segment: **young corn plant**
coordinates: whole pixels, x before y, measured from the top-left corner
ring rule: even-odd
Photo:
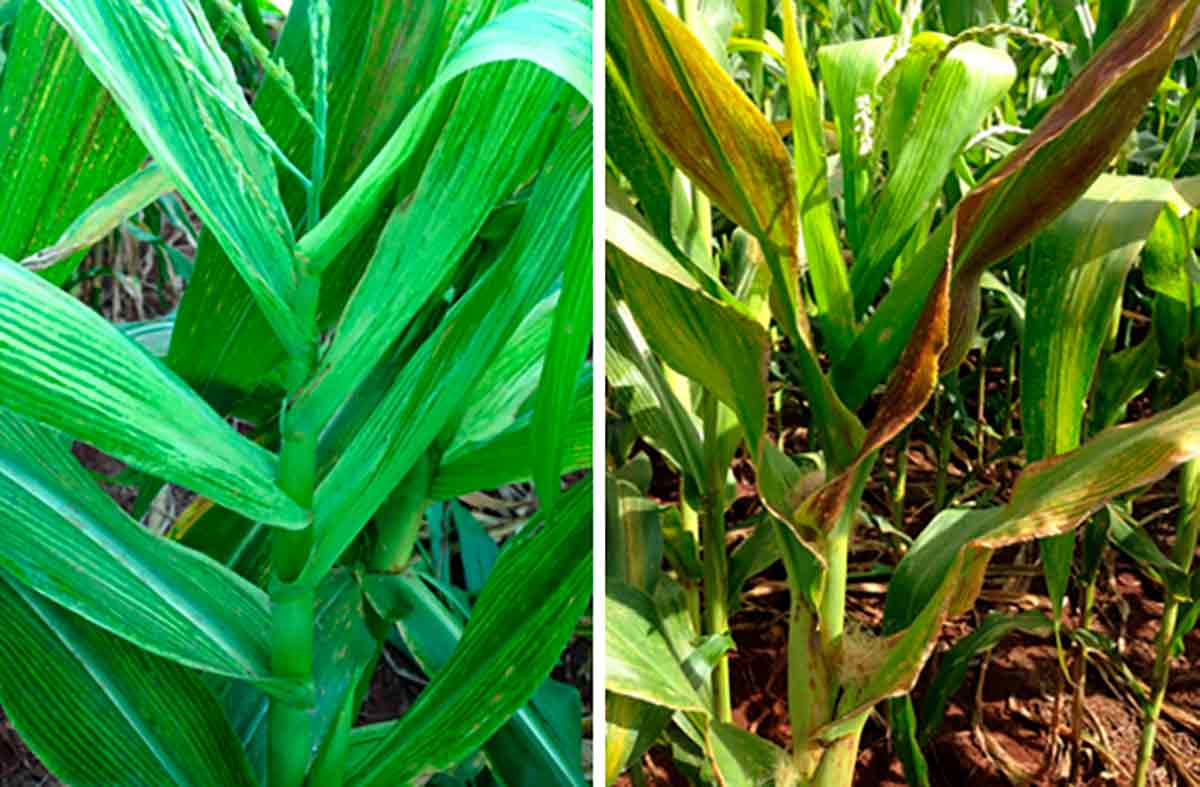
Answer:
[[[1193,396],[1132,427],[1096,430],[1088,441],[1049,447],[1023,472],[1003,507],[938,511],[894,571],[880,634],[859,631],[846,622],[847,561],[864,489],[879,451],[918,415],[943,377],[957,370],[974,340],[987,270],[1045,233],[1050,242],[1087,211],[1138,209],[1140,221],[1111,219],[1117,236],[1106,237],[1085,217],[1071,238],[1091,261],[1118,247],[1126,268],[1157,215],[1188,203],[1183,189],[1161,178],[1143,187],[1102,177],[1169,69],[1196,9],[1196,2],[1142,2],[1081,62],[1079,70],[1027,134],[973,174],[963,153],[986,121],[1002,108],[1018,70],[1004,49],[980,43],[1001,33],[1065,51],[1057,42],[1009,27],[916,33],[914,13],[896,13],[895,36],[830,44],[817,50],[821,89],[812,77],[794,1],[779,2],[782,50],[765,41],[730,40],[710,6],[680,2],[678,16],[656,0],[616,0],[607,8],[607,343],[610,401],[619,426],[631,434],[610,441],[608,640],[609,780],[657,740],[670,743],[678,764],[702,783],[850,785],[863,726],[875,705],[892,698],[892,729],[913,784],[923,780],[908,697],[944,621],[972,606],[992,552],[1008,544],[1068,534],[1112,499],[1154,481],[1196,455],[1200,401]],[[782,557],[792,591],[787,655],[791,753],[730,725],[728,678],[719,665],[731,643],[726,615],[747,573]],[[724,520],[731,457],[741,444],[768,519],[733,556],[726,555]],[[780,390],[803,395],[811,451],[802,464],[785,453],[769,431],[770,403]],[[751,62],[750,90],[740,88],[729,48],[766,54],[786,86],[786,125],[770,122]],[[682,477],[679,513],[648,500],[649,478],[632,436],[655,449]],[[1043,320],[1021,351],[1042,353],[1048,334],[1089,324],[1077,318]],[[1067,287],[1079,268],[1039,266],[1039,288]],[[721,249],[714,248],[710,204],[737,229]],[[832,110],[838,177],[829,178],[824,97]],[[1023,389],[1026,407],[1044,405]],[[942,188],[952,175],[964,188]]]
[[[14,174],[0,196],[8,210],[0,253],[0,492],[6,503],[0,528],[0,706],[29,746],[58,778],[72,784],[315,785],[413,784],[482,752],[495,778],[517,784],[539,763],[538,784],[584,784],[580,763],[554,746],[533,698],[558,660],[589,600],[591,482],[585,476],[563,491],[562,474],[587,468],[590,456],[591,10],[571,0],[421,3],[304,0],[294,3],[272,52],[255,3],[184,0],[26,0],[20,4],[0,93],[4,156]],[[203,225],[194,272],[178,311],[149,329],[115,326],[60,289],[88,247],[145,206],[177,189]],[[414,561],[429,505],[531,479],[539,510],[502,549],[463,626],[445,608],[455,594]],[[77,440],[127,463],[142,497],[173,483],[198,495],[163,538],[144,528],[112,500],[70,452]],[[403,643],[431,677],[413,705],[393,722],[354,726],[387,639]],[[220,43],[249,51],[264,75],[251,105]]]
[[[1196,386],[1190,361],[1195,327],[1193,284],[1187,272],[1194,264],[1197,178],[1169,179],[1173,173],[1165,159],[1152,176],[1102,176],[1081,200],[1039,237],[1033,246],[1038,267],[1030,269],[1027,302],[1031,324],[1023,350],[1022,400],[1026,450],[1030,459],[1046,458],[1076,447],[1085,435],[1092,435],[1123,420],[1128,402],[1148,389],[1156,410],[1180,404]],[[1145,785],[1171,657],[1194,622],[1190,570],[1196,542],[1195,463],[1183,464],[1178,477],[1180,513],[1169,559],[1146,533],[1131,525],[1127,507],[1110,506],[1086,522],[1076,577],[1081,623],[1072,671],[1072,770],[1077,772],[1089,640],[1097,634],[1089,630],[1101,556],[1108,543],[1120,549],[1164,589],[1165,607],[1156,644],[1157,656],[1150,691],[1143,698],[1145,725],[1133,782]],[[1152,298],[1150,331],[1141,340],[1115,351],[1119,307],[1126,280],[1136,267]],[[1064,535],[1042,542],[1042,561],[1057,623],[1069,582],[1075,549],[1074,538]]]

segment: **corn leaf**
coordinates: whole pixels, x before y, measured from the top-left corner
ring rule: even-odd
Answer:
[[[1032,465],[1020,475],[1009,503],[1003,507],[972,510],[950,508],[940,514],[924,529],[896,569],[889,587],[883,628],[909,650],[905,674],[896,676],[898,685],[888,687],[893,695],[901,693],[914,682],[941,621],[970,607],[979,591],[990,555],[1003,546],[1071,531],[1113,498],[1159,480],[1175,467],[1200,455],[1200,395],[1193,395],[1177,406],[1138,423],[1105,430],[1075,450]],[[930,629],[930,638],[922,642],[905,634],[915,628]],[[863,695],[865,701],[886,697]],[[932,617],[938,625],[927,624]]]
[[[966,196],[911,261],[865,327],[845,361],[831,370],[836,389],[850,407],[858,407],[891,371],[919,318],[917,305],[949,264],[953,271],[950,322],[950,344],[939,365],[943,371],[955,367],[964,356],[977,322],[980,302],[979,283],[988,266],[1016,250],[1068,208],[1099,176],[1141,115],[1141,111],[1168,68],[1196,2],[1191,0],[1182,5],[1166,0],[1154,0],[1139,6],[1069,85],[1028,137],[986,179]],[[1045,188],[1044,171],[1051,166],[1073,175],[1054,189]]]
[[[808,334],[806,315],[801,307],[799,291],[799,216],[796,203],[796,188],[790,158],[777,132],[691,31],[660,3],[653,0],[619,0],[605,7],[609,51],[616,52],[639,114],[658,143],[685,175],[708,195],[722,212],[761,241],[773,274],[773,307],[788,336],[797,343]]]
[[[561,0],[527,0],[502,13],[464,43],[454,56],[445,74],[439,75],[439,79],[446,80],[479,66],[504,60],[527,60],[558,76],[574,88],[590,104],[592,100],[591,35],[591,9],[586,4]],[[544,47],[543,37],[557,39],[555,47]]]
[[[856,116],[871,108],[871,102],[889,54],[894,48],[894,38],[872,38],[823,46],[817,52],[824,86],[833,110],[838,133],[839,157],[842,170],[842,189],[845,208],[846,235],[852,249],[858,249],[862,244],[867,222],[864,206],[869,196],[870,183],[866,169],[873,144],[870,126],[856,121]]]
[[[654,745],[670,720],[672,711],[668,708],[655,705],[614,693],[605,693],[605,714],[606,726],[604,734],[605,754],[605,785],[613,784],[630,763],[639,758]]]
[[[646,496],[646,487],[649,479],[644,476],[636,482],[626,479],[635,472],[648,474],[651,470],[648,458],[643,455],[618,471],[621,475],[608,474],[605,500],[606,506],[606,576],[645,593],[652,593],[661,573],[663,554],[663,526],[660,516],[668,508]]]
[[[70,455],[65,437],[7,413],[0,417],[0,488],[7,503],[5,528],[0,529],[0,562],[8,573],[87,620],[158,655],[195,668],[256,682],[277,693],[295,693],[299,687],[271,677],[269,662],[269,609],[265,594],[213,561],[150,533],[128,517]]]
[[[533,480],[535,456],[531,456],[530,446],[538,434],[530,412],[520,413],[507,429],[480,441],[460,441],[457,437],[443,455],[429,492],[431,500],[449,500],[475,491],[498,488],[511,484]],[[592,375],[590,369],[576,382],[569,412],[563,414],[560,425],[563,448],[556,477],[591,466],[593,429]]]
[[[376,643],[364,617],[366,601],[362,587],[352,572],[339,569],[331,573],[316,590],[314,621],[314,670],[313,679],[315,694],[310,752],[313,759],[329,734],[336,717],[344,702],[345,692],[353,691],[366,666],[375,662]],[[267,763],[269,696],[251,684],[215,678],[210,682],[236,731],[260,783],[267,784]]]
[[[916,417],[932,394],[937,381],[939,355],[945,350],[948,333],[949,270],[947,266],[931,288],[903,354],[892,373],[874,416],[862,439],[849,444],[856,447],[856,453],[833,478],[807,497],[796,507],[781,507],[785,503],[793,503],[794,494],[780,500],[764,495],[764,499],[774,515],[783,521],[800,541],[810,547],[825,534],[851,527],[855,510],[878,450],[895,437]],[[779,486],[779,481],[768,478],[764,489],[771,490]]]
[[[1124,419],[1127,405],[1147,388],[1153,380],[1158,368],[1159,350],[1157,336],[1153,334],[1136,345],[1106,356],[1102,360],[1090,406],[1089,419],[1089,432],[1093,433],[1114,425]]]
[[[698,420],[685,408],[668,380],[662,363],[652,352],[627,304],[613,299],[610,286],[606,291],[605,325],[606,357],[606,374],[609,406],[627,415],[637,429],[681,473],[694,478],[702,478],[704,465]]]
[[[387,736],[351,767],[347,782],[362,785],[404,784],[431,770],[447,768],[481,746],[533,695],[555,665],[590,597],[592,561],[591,550],[591,479],[577,483],[564,495],[551,520],[533,519],[503,552],[481,594],[454,652]],[[511,612],[518,604],[526,612],[515,624]]]
[[[556,79],[527,67],[507,64],[470,76],[415,192],[392,213],[366,271],[339,320],[332,343],[319,362],[315,385],[304,391],[297,403],[298,417],[315,424],[327,420],[344,398],[365,380],[425,304],[444,292],[457,272],[470,260],[466,253],[494,208],[528,176],[527,167],[539,154],[541,131],[554,117],[548,111],[561,91]],[[480,160],[496,162],[496,166],[478,167]],[[469,201],[461,199],[463,192],[478,196]],[[411,254],[414,244],[420,244],[422,254]]]
[[[22,3],[7,53],[0,99],[0,170],[7,174],[0,184],[0,204],[5,220],[0,228],[0,253],[19,260],[57,241],[70,222],[117,181],[135,172],[147,152],[124,118],[115,102],[88,70],[66,32],[37,2]],[[40,272],[50,282],[61,285],[69,277],[82,255],[76,255]]]
[[[329,94],[326,176],[322,196],[325,209],[337,202],[374,157],[416,101],[458,28],[473,29],[479,22],[467,6],[478,6],[480,14],[490,13],[491,4],[462,0],[430,3],[419,0],[332,0],[328,66],[331,83],[340,86]],[[222,411],[255,387],[286,354],[244,281],[210,231],[200,237],[194,273],[180,304],[180,324],[171,344],[170,365]],[[295,161],[310,161],[313,130],[292,108],[286,92],[271,79],[262,83],[254,102],[255,113],[283,151]],[[272,57],[287,66],[299,86],[312,85],[311,37],[308,22],[309,0],[294,4]],[[369,236],[334,262],[322,280],[321,311],[326,316],[339,314],[350,290],[360,275],[375,239]],[[282,201],[293,220],[304,215],[307,191],[298,180],[286,177],[280,185]]]
[[[101,196],[67,227],[53,245],[21,259],[22,266],[35,270],[42,270],[65,258],[78,254],[101,240],[134,214],[143,209],[173,188],[168,177],[158,165],[152,164],[119,182]]]
[[[556,291],[544,299],[528,313],[516,331],[497,355],[475,387],[473,399],[461,418],[449,450],[469,443],[485,441],[509,429],[525,410],[536,391],[553,328],[560,291]]]
[[[720,784],[730,787],[757,787],[771,783],[781,766],[787,762],[788,755],[784,750],[765,738],[728,723],[712,721],[706,732],[707,754]]]
[[[393,188],[393,177],[414,165],[422,138],[437,117],[436,108],[445,91],[458,77],[481,66],[509,61],[527,61],[523,71],[545,70],[564,80],[590,103],[591,97],[590,83],[584,77],[591,72],[591,15],[586,7],[571,0],[530,0],[497,16],[465,42],[448,60],[422,98],[347,193],[320,223],[302,238],[298,251],[318,271],[363,229]],[[493,34],[499,29],[511,34],[501,38]]]
[[[554,730],[534,700],[521,707],[482,747],[492,772],[506,784],[544,784],[548,787],[567,785],[582,787],[584,783],[579,748],[567,752],[557,740]],[[427,676],[435,676],[446,666],[463,637],[463,623],[433,593],[421,578],[410,575],[371,576],[367,580],[368,594],[384,593],[388,598],[385,608],[404,610],[395,624],[407,648]],[[368,755],[371,747],[360,744],[357,755]],[[351,770],[354,765],[352,752]]]
[[[629,88],[611,56],[607,56],[605,75],[605,154],[610,163],[625,176],[656,236],[664,240],[672,237],[671,218],[672,166],[659,149],[637,114]]]
[[[823,335],[831,358],[839,358],[849,347],[857,328],[846,269],[841,252],[828,184],[822,128],[823,108],[807,65],[804,49],[799,37],[794,3],[786,0],[783,4],[785,59],[789,100],[793,122],[793,156],[802,239]]]
[[[1108,339],[1127,275],[1160,216],[1175,194],[1170,181],[1135,177],[1101,176],[1080,200],[1033,240],[1028,278],[1029,326],[1022,347],[1020,388],[1022,424],[1027,460],[1035,462],[1078,447],[1083,436],[1086,408],[1103,347]],[[1074,542],[1074,533],[1042,541],[1041,550],[1054,619],[1058,621],[1069,578]]]
[[[0,702],[24,740],[56,777],[73,784],[172,784],[190,787],[250,787],[256,784],[243,751],[217,701],[194,673],[147,653],[77,617],[0,575],[0,622],[6,634],[0,641],[0,658],[6,666],[0,673]]]
[[[415,190],[392,215],[372,259],[340,319],[331,345],[320,361],[314,386],[305,391],[296,405],[299,419],[323,424],[349,392],[360,385],[424,304],[441,293],[464,262],[464,255],[496,205],[524,181],[544,153],[545,133],[562,123],[561,113],[547,111],[561,98],[562,86],[555,73],[526,63],[502,63],[467,77],[455,108]],[[490,37],[495,28],[509,30],[514,14],[529,25],[526,55],[536,61],[541,52],[552,67],[562,61],[569,76],[591,58],[578,50],[578,41],[588,30],[586,14],[581,21],[573,1],[527,3],[498,17],[473,36],[439,74],[437,81],[343,201],[304,242],[327,233],[339,244],[365,219],[364,206],[379,202],[391,175],[411,154],[417,130],[438,91],[469,68],[515,55],[510,46]],[[330,252],[307,247],[301,250],[318,264]],[[477,38],[495,41],[495,46],[474,45]],[[557,14],[564,6],[570,13],[564,23]],[[417,244],[423,250],[419,256],[410,252]],[[465,192],[474,195],[472,200],[460,199]],[[492,162],[488,167],[477,166],[479,161]]]
[[[434,499],[450,499],[466,493],[503,486],[508,483],[533,480],[535,460],[539,452],[528,449],[539,429],[533,425],[532,409],[548,345],[551,339],[560,294],[555,292],[533,309],[491,364],[475,389],[474,395],[442,456],[431,490]],[[554,428],[563,428],[564,452],[558,459],[558,475],[588,466],[592,449],[592,416],[589,409],[592,404],[592,372],[588,367],[571,382],[569,406]]]
[[[796,352],[800,379],[814,410],[814,425],[822,444],[832,450],[836,464],[847,462],[858,438],[858,424],[835,394],[816,357],[799,293],[799,216],[791,161],[777,132],[692,33],[660,4],[649,0],[622,0],[607,7],[609,50],[623,64],[637,111],[659,144],[693,184],[701,188],[727,216],[759,239],[771,276],[771,308]],[[745,423],[748,439],[755,440],[756,425]]]
[[[296,284],[291,224],[279,196],[271,140],[245,102],[234,73],[200,7],[195,1],[141,0],[126,3],[119,0],[47,0],[43,4],[71,34],[84,60],[121,106],[128,122],[226,251],[284,346],[299,355],[309,341],[291,308]]]
[[[660,516],[666,508],[646,496],[643,486],[649,482],[649,459],[642,455],[619,470],[620,476],[610,473],[606,480],[606,562],[605,571],[609,588],[617,583],[644,594],[651,593],[660,576],[663,558],[663,527]],[[611,784],[628,765],[651,747],[670,720],[671,709],[627,696],[605,691],[606,723],[604,742],[606,784]],[[639,473],[644,475],[636,483],[627,479]]]
[[[303,527],[309,516],[274,484],[276,457],[240,435],[177,378],[97,313],[9,260],[0,262],[0,404],[91,444],[156,477],[168,479],[260,521],[288,528]]]
[[[571,413],[578,398],[576,382],[591,344],[592,289],[593,285],[591,254],[578,254],[566,260],[560,300],[555,309],[552,330],[534,403],[530,448],[535,457],[533,477],[540,504],[550,516],[560,493],[562,466],[571,443]],[[584,393],[584,400],[591,402],[590,393]]]
[[[913,52],[898,66],[901,89],[895,97],[895,115],[908,123],[901,146],[898,140],[892,143],[893,168],[882,190],[850,276],[859,312],[873,301],[896,256],[897,247],[905,241],[920,217],[928,211],[958,154],[1015,81],[1017,69],[1006,53],[970,42],[952,48],[940,63],[923,95],[931,57],[920,58]],[[928,34],[938,42],[933,51],[944,50],[949,40]],[[900,106],[907,98],[907,108],[915,118]],[[906,96],[902,90],[906,85],[911,88]],[[911,62],[917,68],[905,68]]]
[[[420,346],[319,487],[315,499],[316,546],[303,575],[307,579],[324,574],[421,455],[432,445],[452,417],[460,413],[472,386],[531,309],[546,295],[565,258],[590,254],[591,225],[590,178],[591,128],[587,115],[558,145],[536,186],[530,204],[514,237],[472,288],[451,308],[434,333]]]
[[[765,329],[731,296],[723,302],[708,295],[656,240],[634,222],[610,208],[605,214],[609,269],[648,343],[666,363],[702,385],[735,411],[745,431],[753,456],[757,456],[765,428],[767,396],[766,386],[770,339]]]
[[[1052,627],[1051,622],[1042,611],[1028,610],[1010,615],[995,611],[988,614],[972,632],[955,643],[942,657],[922,703],[921,723],[919,737],[928,742],[941,726],[945,711],[952,696],[958,691],[966,677],[968,668],[974,657],[995,647],[1006,636],[1016,631],[1043,636],[1050,635]]]
[[[655,706],[703,714],[710,711],[683,669],[662,628],[662,623],[654,602],[647,594],[610,579],[606,584],[605,613],[605,690],[614,694],[639,700]]]
[[[1163,553],[1149,533],[1114,504],[1107,504],[1105,512],[1109,518],[1108,540],[1163,584],[1169,593],[1183,602],[1192,598],[1192,579],[1182,567]]]
[[[124,335],[138,344],[150,355],[161,360],[167,355],[175,323],[175,316],[173,312],[162,317],[140,322],[120,323],[118,327]]]

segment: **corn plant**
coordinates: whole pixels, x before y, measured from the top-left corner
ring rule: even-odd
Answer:
[[[610,439],[609,540],[620,560],[608,566],[608,774],[610,779],[655,741],[668,741],[679,765],[702,783],[849,785],[861,732],[873,707],[889,698],[893,736],[914,785],[923,779],[908,697],[946,617],[968,609],[978,594],[991,553],[1008,544],[1067,535],[1112,499],[1152,482],[1196,455],[1197,398],[1187,396],[1151,419],[1118,430],[1101,423],[1087,441],[1044,442],[1079,425],[1050,411],[1071,398],[1023,386],[1023,405],[1052,417],[1025,438],[1044,446],[1020,477],[1003,507],[937,511],[894,571],[880,633],[863,632],[846,623],[847,560],[861,500],[879,450],[902,432],[967,355],[975,336],[987,270],[1030,243],[1061,248],[1031,275],[1030,308],[1060,309],[1071,286],[1097,291],[1079,302],[1088,314],[1112,315],[1112,298],[1158,217],[1189,206],[1188,187],[1162,178],[1101,178],[1169,70],[1197,6],[1195,2],[1140,3],[1092,50],[1007,25],[917,32],[918,4],[897,8],[889,37],[862,40],[840,35],[815,53],[821,82],[814,79],[793,0],[779,2],[780,44],[731,36],[711,4],[680,2],[677,15],[656,0],[618,0],[607,9],[607,343],[610,404],[623,437]],[[788,697],[793,750],[786,754],[730,724],[728,679],[720,664],[730,646],[728,611],[748,573],[782,557],[789,578]],[[1079,61],[1079,70],[1019,142],[971,152],[972,142],[1006,133],[984,127],[1003,110],[1018,68],[1002,47],[1019,39]],[[724,538],[730,460],[740,444],[754,471],[758,497],[769,517],[731,557]],[[1104,327],[1075,312],[1029,319],[1022,353],[1058,352],[1073,365],[1096,363],[1074,332]],[[768,418],[773,400],[795,389],[802,393],[811,454],[793,459],[775,443]],[[646,467],[630,455],[634,437],[653,447],[682,477],[679,511],[649,501]],[[785,90],[768,95],[759,91],[759,58],[733,58],[732,51],[767,57]],[[737,228],[718,249],[709,204]],[[1047,386],[1077,379],[1045,366]],[[836,134],[826,150],[826,98]],[[1098,277],[1081,259],[1122,272]],[[740,4],[745,32],[753,29],[750,6],[751,2]],[[746,90],[736,81],[742,61],[751,71]]]
[[[580,765],[547,745],[546,722],[529,703],[557,661],[589,599],[591,482],[585,478],[563,490],[561,475],[588,467],[590,452],[591,11],[570,0],[428,3],[311,1],[294,3],[273,50],[255,3],[184,0],[25,0],[18,11],[1,94],[8,217],[0,244],[0,486],[5,503],[0,539],[0,703],[25,741],[55,775],[71,784],[310,785],[412,784],[483,751],[497,779],[525,779],[531,762],[547,764],[538,783],[582,784]],[[61,289],[89,245],[171,190],[178,191],[203,225],[194,273],[177,313],[150,327],[116,327]],[[414,562],[429,504],[531,479],[540,508],[501,552],[462,628]],[[70,452],[74,440],[126,462],[143,497],[173,483],[198,495],[164,536],[149,532],[115,503]],[[386,640],[398,638],[431,676],[412,708],[390,723],[354,726]],[[250,104],[221,41],[247,53],[263,77]],[[513,754],[514,740],[542,748]]]
[[[1122,420],[1127,403],[1149,388],[1158,409],[1177,404],[1196,388],[1188,361],[1194,325],[1192,284],[1187,273],[1193,264],[1196,178],[1168,179],[1175,169],[1167,156],[1153,176],[1102,176],[1084,197],[1034,242],[1039,267],[1030,270],[1028,304],[1032,330],[1024,346],[1022,393],[1026,449],[1031,460],[1045,458],[1077,446],[1085,434],[1093,434]],[[1170,559],[1142,531],[1130,526],[1127,508],[1110,506],[1086,522],[1077,577],[1082,636],[1072,671],[1073,769],[1077,769],[1089,630],[1100,556],[1107,542],[1124,551],[1164,588],[1165,608],[1156,645],[1158,653],[1149,696],[1143,698],[1146,720],[1134,781],[1144,785],[1153,745],[1155,724],[1163,700],[1170,655],[1191,625],[1189,611],[1177,622],[1179,611],[1193,601],[1189,575],[1195,544],[1195,465],[1188,461],[1179,475],[1180,514]],[[1141,278],[1152,294],[1150,334],[1140,341],[1115,351],[1118,303],[1127,277],[1139,261]],[[1065,534],[1042,543],[1042,557],[1056,624],[1068,584],[1076,542]],[[1089,263],[1080,270],[1076,266],[1082,256]]]

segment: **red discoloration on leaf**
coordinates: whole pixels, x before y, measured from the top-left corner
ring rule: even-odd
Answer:
[[[686,26],[656,0],[619,0],[609,14],[610,26],[625,54],[628,82],[639,110],[649,129],[676,166],[695,182],[729,218],[755,235],[763,245],[774,279],[774,306],[789,337],[809,339],[807,319],[799,304],[799,223],[792,161],[776,130]]]
[[[987,179],[960,201],[954,219],[959,244],[952,244],[951,257],[953,263],[951,341],[942,368],[956,367],[966,354],[979,314],[979,280],[986,268],[1021,247],[1078,199],[1111,161],[1141,117],[1142,110],[1169,69],[1189,20],[1194,16],[1198,0],[1153,0],[1141,4],[1077,75],[1035,129]],[[1048,173],[1056,174],[1052,183],[1047,182]]]

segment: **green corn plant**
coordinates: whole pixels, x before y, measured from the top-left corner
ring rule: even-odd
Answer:
[[[1100,179],[1168,71],[1196,4],[1150,1],[1137,7],[1084,62],[1031,132],[979,175],[971,173],[963,149],[1003,102],[1018,73],[1006,52],[978,43],[995,29],[965,29],[955,37],[916,31],[911,15],[899,17],[894,37],[830,44],[817,50],[821,84],[812,78],[794,2],[779,3],[783,51],[768,50],[785,79],[791,150],[755,100],[726,69],[727,53],[684,12],[679,18],[655,0],[619,0],[606,9],[607,47],[607,372],[616,425],[654,448],[683,478],[679,514],[648,501],[645,472],[630,460],[631,437],[610,439],[608,537],[626,563],[608,566],[607,626],[610,779],[656,740],[669,742],[678,764],[698,780],[723,784],[850,785],[861,732],[874,705],[890,699],[893,733],[913,783],[921,782],[919,748],[903,749],[915,720],[908,698],[944,620],[974,603],[991,552],[1004,545],[1068,533],[1111,500],[1149,483],[1194,456],[1194,396],[1132,428],[1098,430],[1088,441],[1053,449],[1063,456],[1025,469],[1004,507],[941,511],[918,537],[895,571],[879,636],[846,626],[847,561],[862,495],[878,452],[918,415],[942,378],[958,369],[974,338],[987,269],[1019,250],[1066,212],[1090,209],[1109,181]],[[781,557],[789,577],[788,698],[793,745],[789,755],[727,723],[720,664],[729,646],[727,621],[715,620],[751,570]],[[726,554],[720,508],[689,527],[688,508],[715,503],[735,447],[739,442],[754,470],[758,497],[770,517],[734,555]],[[816,461],[797,462],[769,434],[769,404],[779,383],[802,394]],[[707,219],[698,191],[739,231],[727,249],[694,241]],[[824,96],[833,114],[840,178],[829,178]],[[687,595],[698,580],[708,612],[698,623]],[[666,572],[641,564],[643,548],[664,555]],[[1039,273],[1060,287],[1070,273],[1053,267]],[[1153,220],[1173,198],[1160,198],[1142,209]],[[942,189],[952,172],[964,186]],[[1043,37],[1024,35],[1038,45],[1060,45]]]
[[[1043,405],[1025,408],[1027,454],[1036,459],[1078,443],[1082,434],[1093,434],[1120,421],[1130,400],[1149,388],[1156,408],[1177,404],[1196,388],[1190,360],[1194,329],[1192,284],[1187,272],[1193,264],[1195,178],[1172,180],[1162,177],[1106,176],[1036,241],[1038,268],[1030,270],[1029,302],[1032,332],[1026,341],[1022,400]],[[1082,630],[1088,629],[1100,554],[1108,542],[1122,550],[1163,586],[1165,598],[1150,697],[1145,700],[1145,722],[1134,781],[1144,785],[1177,631],[1187,631],[1195,622],[1177,625],[1178,612],[1193,601],[1189,575],[1195,544],[1195,466],[1190,462],[1182,467],[1179,478],[1180,515],[1170,559],[1142,532],[1129,526],[1128,516],[1108,508],[1088,522],[1082,542],[1081,567],[1078,576]],[[1150,336],[1115,352],[1112,347],[1122,286],[1137,262],[1142,280],[1152,294]],[[1056,619],[1067,587],[1075,545],[1073,537],[1061,536],[1043,544],[1043,561]],[[1078,769],[1078,741],[1086,674],[1087,640],[1079,643],[1073,673],[1073,771]],[[1081,257],[1089,263],[1076,267]]]
[[[17,13],[0,95],[3,154],[16,176],[0,187],[10,217],[1,239],[0,482],[6,504],[0,541],[0,704],[22,737],[57,777],[74,784],[313,785],[413,784],[482,752],[497,778],[520,779],[541,762],[540,783],[583,784],[582,768],[553,747],[531,704],[571,636],[590,598],[592,482],[586,476],[563,491],[561,476],[590,465],[591,10],[571,0],[421,3],[312,0],[294,3],[272,51],[255,2],[25,0]],[[177,313],[148,325],[115,326],[62,290],[89,246],[169,191],[178,191],[203,224],[193,276]],[[436,588],[415,558],[430,503],[532,480],[539,510],[500,551],[464,626],[445,616],[450,589]],[[70,452],[77,440],[129,464],[141,500],[172,483],[198,496],[162,537],[144,528],[109,497]],[[397,720],[356,728],[355,721],[389,637],[416,654],[432,680]],[[221,41],[248,51],[264,75],[250,104]]]

